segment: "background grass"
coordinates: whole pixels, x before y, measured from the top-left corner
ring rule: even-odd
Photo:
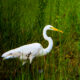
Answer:
[[[1,57],[0,60],[0,80],[23,80],[80,80],[80,0],[35,0],[37,1],[31,0],[0,0],[0,56],[5,52],[9,50],[20,46],[26,44],[36,42],[40,42],[45,48],[48,44],[47,41],[44,40],[42,36],[42,32],[45,25],[49,24],[54,26],[59,29],[63,30],[64,34],[60,34],[62,33],[48,31],[48,36],[51,36],[54,40],[54,46],[52,50],[48,55],[40,57],[34,59],[31,65],[31,70],[29,69],[30,65],[29,66],[29,61],[27,61],[26,65],[22,66],[20,61],[17,59],[11,59],[3,61]],[[41,69],[44,72],[40,73]]]

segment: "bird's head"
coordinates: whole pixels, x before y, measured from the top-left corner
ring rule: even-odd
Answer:
[[[64,32],[50,25],[47,25],[45,28],[48,30],[49,30],[57,31],[62,33]]]

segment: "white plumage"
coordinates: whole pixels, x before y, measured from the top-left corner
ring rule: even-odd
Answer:
[[[25,64],[27,59],[29,59],[31,64],[32,61],[34,57],[35,59],[35,57],[45,55],[50,52],[53,46],[53,42],[52,38],[47,36],[46,34],[47,30],[52,30],[62,32],[62,31],[55,28],[50,25],[48,25],[44,27],[46,28],[43,29],[43,35],[44,39],[48,41],[49,42],[49,46],[48,47],[44,49],[40,43],[34,43],[26,45],[24,45],[18,48],[13,49],[4,53],[2,56],[4,59],[15,58],[20,58],[18,59],[23,60],[23,64]]]

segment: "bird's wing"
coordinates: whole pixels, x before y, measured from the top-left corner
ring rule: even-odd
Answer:
[[[3,54],[2,56],[4,59],[15,58],[16,58],[22,55],[22,54],[19,50],[15,49],[17,50],[14,49],[9,51],[8,51]]]
[[[24,59],[28,59],[26,58],[31,55],[34,56],[38,56],[39,55],[41,50],[42,50],[42,46],[38,43],[35,43],[31,44],[25,45],[15,49],[13,49],[7,52],[6,52],[1,56],[5,59],[14,58],[20,57],[18,58],[22,58],[23,56]]]

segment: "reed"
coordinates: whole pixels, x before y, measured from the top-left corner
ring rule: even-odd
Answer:
[[[50,30],[47,34],[53,38],[54,42],[54,46],[52,50],[48,55],[40,57],[34,59],[31,65],[31,70],[30,67],[29,61],[23,66],[21,65],[21,61],[17,59],[12,59],[3,61],[1,57],[0,60],[0,80],[6,80],[4,79],[11,80],[80,80],[80,38],[80,1],[78,0],[34,0],[11,0],[0,0],[0,57],[1,55],[1,54],[11,49],[18,47],[22,45],[31,43],[35,42],[39,42],[45,47],[49,44],[43,39],[42,35],[42,31],[45,25],[49,24],[54,26],[59,29],[63,30],[64,33],[63,34],[55,32],[50,32]]]

